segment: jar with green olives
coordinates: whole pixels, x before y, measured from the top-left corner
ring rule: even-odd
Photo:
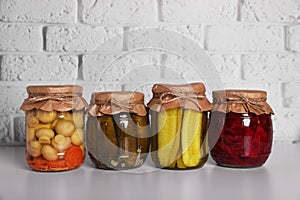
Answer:
[[[49,85],[47,86],[31,86],[27,87],[28,97],[22,104],[21,109],[26,112],[26,160],[29,167],[36,171],[62,171],[74,169],[80,166],[83,162],[85,157],[84,134],[85,123],[84,118],[84,111],[87,105],[82,96],[83,87],[75,85],[63,85],[59,86]]]
[[[92,94],[91,101],[87,114],[88,114],[87,129],[87,146],[89,157],[96,167],[102,169],[114,169],[119,170],[136,168],[141,166],[145,161],[148,154],[150,142],[149,141],[149,121],[145,105],[144,104],[144,96],[142,93],[134,92],[99,92]]]

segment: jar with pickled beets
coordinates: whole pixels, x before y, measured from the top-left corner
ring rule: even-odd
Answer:
[[[249,90],[223,90],[221,91],[213,91],[213,108],[211,113],[209,129],[209,142],[211,149],[211,156],[219,166],[242,168],[253,167],[258,167],[264,164],[270,155],[272,146],[273,132],[271,115],[274,114],[271,108],[266,101],[267,99],[267,94],[265,91]]]
[[[89,157],[96,167],[102,169],[111,169],[120,170],[136,168],[141,166],[145,161],[149,151],[150,140],[149,137],[149,121],[147,111],[144,102],[144,94],[136,92],[100,92],[92,94],[91,101],[87,114],[88,114],[87,129],[87,146]]]
[[[64,85],[58,86],[51,85],[47,86],[27,86],[28,97],[22,104],[21,109],[26,112],[26,161],[30,168],[36,171],[63,171],[75,169],[83,163],[85,157],[84,136],[84,109],[88,106],[82,95],[83,88],[81,86],[73,85]]]
[[[151,133],[152,137],[151,144],[151,156],[154,163],[158,168],[171,169],[189,169],[198,168],[204,165],[208,159],[207,130],[207,114],[210,109],[211,111],[211,104],[208,100],[205,95],[206,90],[204,84],[200,83],[191,83],[193,84],[175,85],[157,84],[152,87],[153,97],[148,104],[151,116]]]

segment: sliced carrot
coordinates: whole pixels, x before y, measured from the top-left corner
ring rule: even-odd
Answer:
[[[28,164],[38,165],[42,165],[47,163],[47,159],[46,161],[42,156],[34,158],[30,158],[30,157],[28,153],[26,153],[26,157]]]
[[[48,170],[48,166],[47,165],[33,164],[29,164],[29,167],[34,170],[39,171],[47,171]]]
[[[26,154],[26,159],[28,164],[31,169],[38,171],[58,171],[76,168],[77,167],[83,163],[84,155],[80,147],[78,146],[72,146],[72,147],[68,149],[65,155],[64,159],[60,159],[55,161],[49,161],[45,160],[42,156],[34,158],[32,157],[27,153]]]
[[[67,168],[67,165],[66,167],[65,163],[63,159],[63,165],[57,161],[49,161],[45,160],[42,156],[34,158],[35,157],[31,157],[27,152],[26,155],[27,162],[30,168],[36,171],[54,171],[58,170],[54,168]],[[54,163],[55,162],[57,163]]]
[[[49,171],[64,171],[72,169],[66,166],[64,167],[56,168],[58,167],[54,168],[49,168],[48,172]]]
[[[37,159],[36,157],[33,161],[33,164],[37,164],[42,165],[47,163],[47,160],[43,159],[45,158],[39,157]]]
[[[77,167],[83,163],[84,157],[84,156],[80,147],[78,146],[71,146],[67,151],[65,155],[65,162],[68,167],[73,168]]]
[[[51,168],[66,168],[67,167],[65,161],[66,160],[56,160],[54,161],[48,161],[46,165],[47,165]]]

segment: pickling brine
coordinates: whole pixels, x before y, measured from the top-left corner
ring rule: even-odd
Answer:
[[[231,167],[251,167],[260,166],[264,164],[268,158],[271,152],[273,137],[273,132],[271,116],[270,114],[264,114],[258,115],[251,113],[247,114],[231,113],[233,112],[227,113],[224,120],[224,113],[215,112],[212,117],[212,121],[211,122],[215,127],[210,130],[211,137],[219,137],[219,138],[216,144],[212,149],[211,154],[214,160],[220,165]],[[221,132],[216,131],[218,128]],[[225,123],[221,122],[225,120]],[[216,127],[218,126],[224,126],[222,127]],[[220,135],[216,135],[220,133]]]
[[[199,83],[195,83],[190,85],[154,85],[153,90],[154,98],[150,101],[148,105],[150,109],[151,119],[151,133],[152,137],[151,144],[151,153],[152,159],[156,166],[160,168],[173,169],[189,169],[198,168],[204,165],[208,158],[207,133],[207,116],[210,109],[211,105],[205,96],[205,88],[203,84]]]
[[[31,86],[27,88],[29,94],[29,98],[25,100],[21,108],[26,111],[26,160],[29,167],[37,171],[62,171],[74,169],[78,167],[83,163],[85,156],[84,135],[85,129],[84,114],[85,102],[80,96],[82,89],[80,86]],[[76,105],[72,104],[77,101]],[[67,93],[60,93],[64,91]],[[77,91],[75,94],[72,92]]]
[[[136,168],[142,166],[145,161],[148,154],[150,142],[149,139],[149,121],[146,109],[143,103],[144,99],[144,95],[142,93],[132,92],[101,92],[93,94],[91,104],[88,111],[89,116],[87,123],[87,145],[89,157],[96,167],[102,169],[113,169],[120,170]]]
[[[267,160],[271,152],[273,137],[273,131],[271,115],[273,114],[271,107],[267,104],[266,99],[267,95],[265,91],[249,90],[227,90],[223,91],[213,91],[213,108],[211,113],[209,129],[209,138],[212,157],[218,165],[229,167],[245,168],[246,167],[258,167],[264,164]]]
[[[207,144],[205,141],[207,133],[207,112],[199,112],[191,110],[184,110],[180,108],[176,108],[160,112],[151,111],[152,124],[152,135],[153,133],[151,150],[152,154],[152,159],[156,165],[161,168],[178,169],[184,169],[202,167],[208,159]]]

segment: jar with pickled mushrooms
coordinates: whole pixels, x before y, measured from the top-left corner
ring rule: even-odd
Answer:
[[[205,86],[201,83],[193,83],[191,84],[177,85],[155,84],[152,89],[153,97],[148,104],[150,110],[151,120],[151,157],[156,166],[160,168],[171,169],[189,169],[198,168],[204,165],[208,158],[207,139],[207,113],[211,108],[211,104],[205,96]]]
[[[84,112],[87,105],[82,96],[82,87],[75,85],[64,85],[58,86],[51,85],[47,86],[27,86],[28,97],[23,103],[21,107],[26,113],[26,161],[30,168],[37,171],[62,171],[74,169],[80,166],[83,162],[85,157],[84,136],[85,129],[84,116]]]
[[[218,165],[228,167],[242,168],[251,167],[258,167],[264,164],[268,158],[271,152],[273,134],[272,121],[271,116],[273,112],[271,108],[266,101],[267,97],[267,93],[265,91],[253,90],[221,90],[219,91],[213,91],[213,108],[211,113],[209,129],[209,140],[212,157]]]
[[[144,104],[144,96],[142,93],[134,92],[101,92],[97,93],[92,93],[91,102],[87,112],[88,116],[87,125],[87,146],[89,157],[96,167],[102,169],[114,169],[118,170],[135,168],[139,167],[144,163],[148,153],[150,144],[149,137],[149,121],[145,105]]]

